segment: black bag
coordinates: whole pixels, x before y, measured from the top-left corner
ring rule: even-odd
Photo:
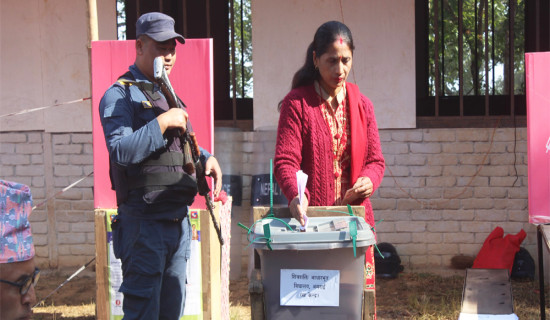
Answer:
[[[530,254],[525,248],[521,247],[519,251],[517,252],[515,256],[511,274],[511,277],[515,279],[523,279],[527,278],[534,281],[535,275],[535,264],[534,260]]]
[[[397,277],[399,272],[403,271],[403,266],[401,266],[401,261],[394,246],[390,243],[382,242],[384,243],[377,244],[378,250],[374,250],[375,269],[376,277],[383,278],[390,278],[392,279]]]

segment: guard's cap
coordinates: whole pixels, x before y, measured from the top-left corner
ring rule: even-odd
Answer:
[[[29,187],[23,184],[2,180],[0,178],[0,263],[7,263],[20,262],[29,260],[35,256],[35,250],[32,237],[30,224],[28,218],[32,210],[32,196]]]
[[[158,42],[163,42],[167,40],[173,39],[177,39],[181,44],[185,43],[185,40],[183,36],[175,32],[174,29],[175,22],[173,18],[165,14],[158,12],[150,12],[144,14],[140,16],[136,23],[136,38],[144,34],[148,36],[154,40]]]

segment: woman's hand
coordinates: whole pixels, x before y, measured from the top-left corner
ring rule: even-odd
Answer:
[[[300,222],[301,226],[305,225],[304,215],[306,214],[308,206],[308,200],[306,196],[304,195],[302,199],[302,203],[300,206],[299,197],[297,196],[293,199],[289,205],[289,208],[291,213],[294,218]]]
[[[367,177],[359,177],[358,179],[352,188],[346,191],[343,201],[341,202],[345,205],[353,203],[355,200],[367,198],[371,196],[373,191],[373,185],[371,180]]]

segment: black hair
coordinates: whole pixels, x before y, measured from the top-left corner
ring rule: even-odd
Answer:
[[[352,35],[350,29],[344,24],[338,21],[328,21],[321,25],[317,30],[312,41],[307,50],[305,63],[294,75],[292,80],[291,87],[293,89],[301,86],[313,84],[314,81],[319,79],[320,75],[313,62],[313,52],[315,52],[317,57],[319,57],[324,54],[332,43],[340,38],[347,43],[353,55],[354,45]]]

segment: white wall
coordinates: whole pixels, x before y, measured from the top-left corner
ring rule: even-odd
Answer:
[[[343,21],[352,31],[356,48],[354,53],[353,68],[348,81],[357,83],[363,93],[373,101],[379,128],[412,128],[416,127],[415,112],[415,54],[414,31],[414,0],[350,0],[342,1],[342,9],[339,1],[298,0],[280,0],[274,1],[252,0],[252,14],[254,86],[254,130],[271,130],[276,128],[278,119],[277,104],[288,93],[293,74],[304,62],[307,47],[312,40],[316,29],[323,23],[330,20]]]
[[[87,1],[61,0],[50,1],[34,0],[19,1],[15,0],[1,0],[0,5],[0,115],[72,101],[90,96],[90,77],[88,51],[88,29],[89,25]],[[91,102],[87,101],[56,107],[21,115],[0,118],[0,131],[36,130],[50,132],[91,132]],[[100,40],[116,40],[116,0],[97,0]]]

